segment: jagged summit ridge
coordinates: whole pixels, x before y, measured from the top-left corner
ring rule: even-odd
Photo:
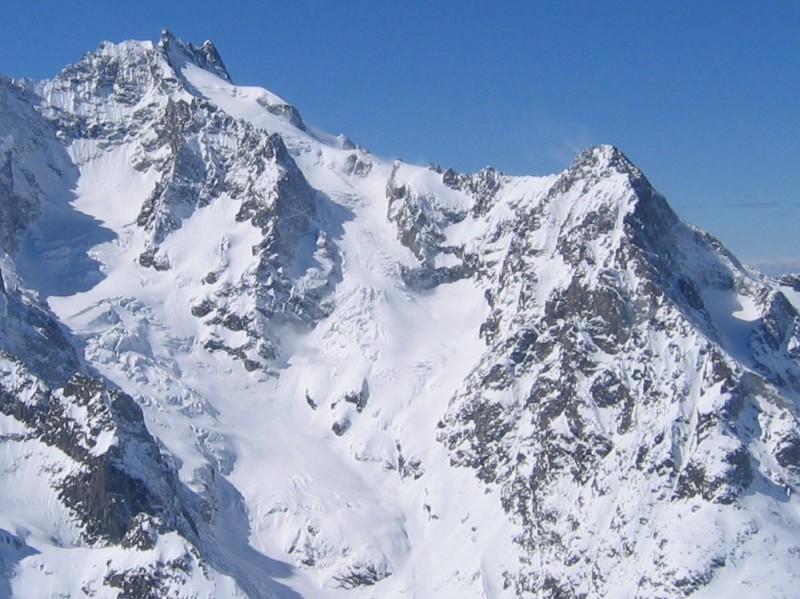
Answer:
[[[179,41],[168,29],[162,29],[158,47],[166,52],[176,70],[181,71],[181,60],[179,56],[185,60],[187,59],[197,66],[211,72],[225,81],[232,82],[229,74],[213,42],[206,40],[199,48],[189,43]]]
[[[561,174],[517,178],[488,167],[474,174],[383,160],[346,139],[307,128],[293,107],[266,89],[234,85],[214,45],[185,43],[165,31],[160,41],[105,44],[45,83],[0,80],[0,321],[0,499],[0,595],[283,597],[463,596],[508,597],[708,597],[729,595],[746,586],[762,597],[782,597],[798,583],[800,459],[800,295],[791,280],[775,281],[746,269],[711,236],[683,222],[628,158],[614,146],[589,147]]]
[[[233,85],[223,61],[212,42],[206,41],[199,47],[176,38],[165,29],[157,45],[149,41],[126,41],[116,44],[104,41],[96,51],[85,54],[80,61],[63,69],[54,79],[36,84],[36,93],[47,99],[43,108],[47,117],[53,118],[58,110],[62,119],[68,114],[72,115],[73,123],[64,133],[71,136],[91,134],[104,121],[103,127],[113,126],[115,130],[104,132],[111,140],[128,134],[137,121],[154,110],[163,110],[163,100],[208,102],[209,98],[202,88],[211,84],[222,96],[246,93],[263,109],[297,128],[305,127],[298,111],[275,94],[259,88],[238,88]],[[186,74],[194,69],[200,72],[192,84]],[[202,77],[205,72],[211,79]]]

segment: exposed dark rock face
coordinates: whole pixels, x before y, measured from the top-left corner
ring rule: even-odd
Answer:
[[[155,597],[175,593],[200,567],[200,562],[211,563],[216,558],[202,553],[190,545],[209,535],[209,497],[201,497],[180,482],[172,457],[164,454],[159,442],[146,429],[141,408],[128,395],[110,386],[95,374],[87,374],[79,354],[47,309],[15,289],[4,290],[3,330],[0,334],[0,414],[13,420],[24,433],[0,436],[7,451],[17,446],[30,458],[47,446],[52,464],[39,473],[51,491],[53,500],[67,508],[81,536],[73,541],[78,546],[115,546],[138,551],[151,551],[162,535],[179,535],[193,553],[184,559],[150,563],[135,570],[109,569],[103,584],[120,590],[120,597]]]
[[[463,221],[469,213],[474,218],[483,218],[491,205],[495,194],[500,187],[503,176],[490,168],[486,168],[476,175],[457,175],[451,169],[441,174],[444,185],[462,192],[474,208],[470,211],[445,206],[434,194],[419,195],[411,186],[398,183],[396,177],[401,164],[396,164],[386,188],[389,221],[395,224],[399,241],[413,253],[419,265],[415,267],[401,266],[401,277],[408,288],[420,292],[432,290],[439,286],[476,276],[482,267],[481,258],[465,250],[464,244],[455,245],[447,242],[446,228]],[[445,257],[457,264],[437,267],[437,259]]]
[[[141,567],[121,571],[112,570],[107,573],[104,580],[105,585],[119,590],[118,598],[123,599],[157,599],[167,596],[172,586],[180,586],[191,572],[191,560],[187,557],[174,559],[161,564],[156,568],[147,568]]]
[[[59,108],[43,105],[42,112],[61,136],[73,140],[98,140],[110,149],[124,143],[134,143],[134,167],[141,172],[156,172],[157,184],[143,203],[135,223],[149,233],[139,260],[140,266],[166,272],[176,266],[162,248],[164,242],[188,217],[224,196],[241,204],[235,219],[261,230],[262,242],[253,247],[254,265],[240,281],[218,281],[218,271],[207,274],[208,292],[190,311],[210,327],[206,347],[240,357],[248,370],[267,370],[279,351],[271,327],[287,322],[306,328],[330,313],[326,300],[340,276],[340,256],[328,234],[321,229],[317,217],[318,208],[329,201],[310,186],[287,150],[281,137],[253,127],[249,122],[233,118],[199,95],[187,96],[181,68],[190,63],[230,80],[214,47],[209,42],[198,48],[176,39],[167,31],[156,48],[103,46],[43,85],[42,95],[56,100]],[[268,104],[266,108],[304,130],[299,114],[292,106]],[[248,342],[233,347],[223,341],[221,328],[247,331]],[[243,294],[252,298],[247,313],[231,312],[230,299]],[[110,106],[118,108],[111,119],[103,108]],[[355,165],[353,169],[366,174],[368,167]]]
[[[577,548],[572,538],[595,534],[596,524],[581,515],[581,505],[608,497],[618,506],[612,529],[603,534],[634,555],[638,550],[630,531],[637,514],[624,506],[624,497],[639,496],[647,487],[662,501],[702,500],[697,509],[712,510],[713,504],[738,505],[757,479],[753,464],[763,445],[770,444],[769,434],[742,423],[744,410],[762,410],[776,399],[773,385],[794,385],[792,376],[776,376],[762,368],[766,378],[740,370],[710,339],[724,339],[714,324],[719,315],[705,305],[697,284],[722,290],[747,289],[736,263],[719,253],[715,240],[695,233],[678,220],[638,171],[617,150],[598,149],[582,154],[554,185],[546,201],[553,207],[577,192],[592,208],[583,212],[574,209],[551,241],[563,260],[564,283],[543,296],[534,266],[525,266],[526,256],[536,257],[536,246],[544,244],[533,226],[517,233],[502,272],[486,291],[494,310],[482,329],[488,349],[440,424],[440,438],[450,450],[452,464],[474,468],[479,479],[499,487],[504,508],[521,526],[518,541],[532,564],[559,563],[561,574],[523,567],[511,583],[520,595],[550,597],[604,595],[607,579],[584,566],[599,556],[618,561],[622,556]],[[795,334],[796,311],[779,297],[772,300],[751,340],[757,355],[783,353],[788,359],[787,337]],[[726,566],[724,558],[709,554],[694,572],[673,572],[661,579],[642,579],[640,588],[655,594],[690,594]],[[793,441],[787,440],[774,456],[785,461],[785,472],[769,482],[777,485],[788,476],[795,456]],[[716,396],[720,385],[730,394],[719,412],[702,407]],[[621,195],[602,200],[606,184],[623,180]],[[577,489],[574,503],[564,504],[557,489]],[[684,240],[692,241],[695,255],[687,256]],[[705,272],[697,272],[695,263],[704,263]]]
[[[206,40],[200,47],[196,47],[192,44],[178,40],[168,29],[163,29],[157,48],[164,52],[171,65],[179,74],[183,62],[189,62],[211,73],[224,80],[230,82],[231,78],[213,42]]]
[[[0,411],[22,422],[34,437],[59,450],[81,467],[54,482],[60,500],[73,511],[82,524],[86,541],[102,540],[113,543],[121,541],[131,530],[137,518],[147,515],[160,518],[165,530],[178,530],[191,536],[195,527],[191,515],[181,504],[188,496],[179,483],[175,472],[163,461],[155,440],[146,430],[140,409],[129,396],[115,390],[107,390],[101,380],[75,374],[59,389],[36,388],[36,378],[26,378],[22,387],[8,388],[4,382],[0,388]],[[24,365],[17,362],[19,373],[25,375]],[[23,400],[21,394],[30,394]]]
[[[800,274],[787,274],[789,275],[784,275],[779,278],[780,283],[789,287],[796,291],[800,291]]]
[[[477,218],[485,216],[491,207],[497,193],[508,178],[491,167],[486,167],[474,175],[461,174],[449,169],[442,174],[443,183],[450,188],[466,192],[475,199],[471,210],[472,215]]]
[[[446,224],[446,216],[437,210],[434,203],[435,198],[425,197],[420,197],[409,187],[405,185],[399,185],[395,182],[396,164],[395,171],[387,184],[386,193],[388,200],[388,220],[397,224],[399,239],[425,267],[432,267],[435,254],[440,250],[445,238],[441,230]]]
[[[381,566],[371,563],[364,563],[362,564],[357,564],[346,572],[336,576],[335,579],[339,587],[345,589],[353,589],[364,586],[370,586],[392,574]]]
[[[366,406],[369,398],[369,389],[368,382],[364,379],[361,389],[357,392],[348,393],[344,395],[343,400],[354,405],[358,413],[362,412]]]

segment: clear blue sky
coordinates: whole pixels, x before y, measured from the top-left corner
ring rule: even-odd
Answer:
[[[264,86],[296,105],[307,121],[334,134],[342,132],[379,155],[423,163],[433,161],[468,173],[489,164],[512,174],[545,174],[563,169],[583,146],[601,143],[616,144],[636,163],[685,219],[714,233],[742,259],[770,268],[782,261],[800,269],[800,2],[689,1],[511,1],[495,3],[463,1],[314,1],[306,0],[205,2],[201,1],[71,2],[4,0],[0,7],[0,72],[13,76],[48,77],[104,40],[157,39],[162,26],[194,44],[213,39],[236,83]]]

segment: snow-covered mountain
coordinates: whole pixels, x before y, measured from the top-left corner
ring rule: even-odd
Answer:
[[[586,150],[562,174],[513,178],[488,167],[473,175],[382,160],[343,136],[329,136],[304,123],[298,110],[268,90],[235,85],[211,42],[195,47],[164,32],[159,42],[105,43],[47,82],[0,80],[0,587],[0,597],[639,597],[799,596],[800,557],[800,287],[794,277],[775,280],[743,267],[717,240],[683,222],[621,151],[607,145]]]

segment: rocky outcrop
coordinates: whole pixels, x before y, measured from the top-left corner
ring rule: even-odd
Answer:
[[[705,308],[701,289],[729,281],[722,289],[740,289],[756,298],[765,289],[719,252],[713,240],[696,234],[680,221],[618,150],[601,148],[584,153],[556,182],[543,205],[536,206],[538,227],[518,229],[501,272],[486,291],[494,310],[482,328],[488,349],[439,424],[439,438],[449,449],[452,464],[474,469],[479,479],[498,488],[505,511],[520,525],[517,541],[536,568],[525,567],[507,580],[520,596],[550,597],[607,595],[624,577],[639,576],[638,596],[683,595],[701,587],[726,567],[725,557],[710,549],[684,561],[669,556],[670,524],[656,519],[665,504],[696,500],[693,509],[711,514],[719,504],[736,511],[757,480],[755,465],[766,450],[775,460],[792,454],[790,440],[779,450],[773,431],[744,416],[771,411],[778,388],[793,384],[786,378],[748,373],[732,361],[739,349],[730,345],[714,310]],[[772,357],[783,350],[797,312],[779,299],[764,311],[765,322],[752,332]],[[542,286],[539,275],[555,257],[547,253],[537,262],[537,248],[553,246],[562,268],[555,287]],[[779,489],[792,474],[785,467],[760,480]],[[643,577],[633,561],[670,564]],[[552,214],[565,202],[571,203],[566,219],[554,224]],[[640,522],[653,522],[646,537],[634,532]],[[605,571],[587,566],[599,560],[616,565]],[[587,545],[579,540],[602,534],[602,543]],[[699,262],[707,266],[701,281],[693,264]],[[744,522],[731,536],[745,534]],[[786,415],[797,427],[796,412]],[[653,553],[654,538],[660,548]]]

